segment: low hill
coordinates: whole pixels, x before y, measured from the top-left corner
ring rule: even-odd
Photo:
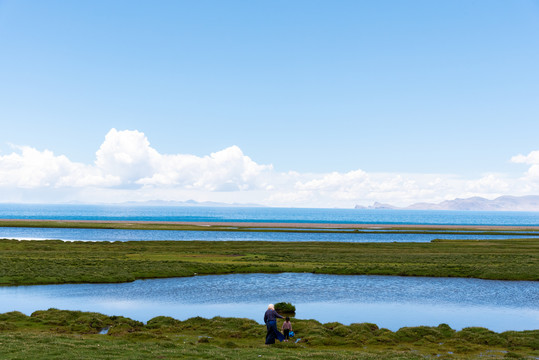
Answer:
[[[417,203],[404,207],[399,207],[388,204],[383,204],[376,202],[370,206],[362,206],[356,205],[355,209],[393,209],[416,210],[458,210],[481,211],[539,211],[539,195],[532,195],[528,196],[502,196],[492,200],[480,197],[474,197],[462,199],[458,198],[453,200],[448,200],[438,203]]]

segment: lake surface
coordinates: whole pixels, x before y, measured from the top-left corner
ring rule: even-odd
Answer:
[[[346,223],[369,224],[424,224],[447,225],[503,225],[526,226],[539,226],[539,212],[487,212],[463,211],[386,210],[330,209],[288,208],[250,207],[220,207],[184,206],[180,207],[166,206],[109,206],[87,205],[39,205],[17,204],[0,204],[0,219],[39,219],[70,220],[115,220],[138,221],[191,221],[224,222],[264,222],[287,223]]]
[[[344,242],[428,242],[434,239],[499,239],[539,237],[539,233],[524,235],[513,235],[514,231],[510,235],[466,234],[415,234],[381,231],[356,231],[343,231],[336,233],[281,232],[244,232],[222,231],[146,230],[100,229],[39,228],[0,227],[0,238],[27,240],[36,240],[53,239],[69,241],[133,241],[156,240],[167,240],[186,241],[191,240],[214,241],[317,241]]]
[[[491,281],[474,279],[367,276],[343,276],[311,274],[236,274],[185,278],[143,280],[121,284],[81,284],[9,287],[0,287],[0,312],[17,310],[27,314],[49,308],[95,311],[110,315],[123,315],[143,322],[161,314],[184,320],[196,316],[210,317],[217,316],[246,317],[260,322],[268,303],[284,301],[296,305],[298,318],[312,318],[324,322],[370,322],[394,330],[404,326],[448,324],[455,329],[471,326],[483,326],[495,331],[539,329],[539,282]],[[399,210],[312,209],[212,207],[164,207],[73,205],[20,205],[0,204],[0,219],[167,221],[382,224],[485,225],[539,226],[539,212],[410,211]],[[371,231],[327,233],[180,231],[78,229],[0,228],[0,238],[102,241],[155,240],[312,241],[374,242],[404,241],[426,242],[436,238],[451,239],[501,239],[519,237],[512,235],[417,234],[392,233]]]
[[[293,303],[297,309],[296,318],[314,319],[324,322],[338,321],[344,324],[370,322],[394,330],[407,326],[448,324],[455,329],[471,326],[482,326],[498,332],[509,330],[539,329],[539,283],[526,281],[502,281],[450,278],[424,278],[385,276],[347,276],[285,273],[281,274],[244,274],[201,276],[186,278],[139,280],[131,283],[113,284],[82,284],[4,287],[0,287],[0,313],[16,310],[28,314],[53,307],[61,309],[94,311],[110,315],[121,315],[145,322],[156,316],[165,315],[182,320],[196,316],[209,318],[218,316],[251,318],[261,323],[267,304],[284,301]]]

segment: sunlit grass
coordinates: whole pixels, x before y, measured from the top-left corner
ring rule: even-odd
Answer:
[[[539,239],[515,239],[511,240],[439,240],[428,243],[340,243],[332,242],[180,241],[86,242],[0,240],[0,285],[71,283],[125,282],[137,279],[191,276],[197,274],[307,272],[313,273],[355,275],[383,275],[457,277],[469,277],[487,279],[522,280],[539,280]]]
[[[214,317],[209,319],[197,317],[182,321],[162,316],[151,319],[145,324],[126,318],[93,313],[50,309],[46,311],[36,311],[30,316],[15,312],[0,314],[0,359],[62,359],[66,358],[87,359],[103,358],[112,359],[182,359],[251,359],[255,358],[276,359],[420,359],[428,358],[463,359],[482,357],[499,358],[512,354],[518,358],[533,358],[538,356],[539,330],[496,333],[484,328],[467,328],[457,331],[444,324],[434,327],[418,327],[402,328],[395,332],[367,323],[344,325],[337,323],[322,324],[313,320],[291,319],[299,342],[279,343],[272,346],[264,346],[265,326],[248,319]],[[97,335],[103,327],[109,327],[108,335]]]

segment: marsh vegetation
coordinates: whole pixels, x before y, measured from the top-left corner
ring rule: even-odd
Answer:
[[[422,276],[443,277],[463,277],[504,280],[539,280],[539,239],[520,239],[516,240],[486,240],[482,241],[440,240],[427,243],[369,243],[295,242],[172,241],[92,242],[34,241],[0,240],[0,285],[129,282],[137,279],[192,276],[199,274],[307,272],[329,274]]]
[[[478,278],[508,280],[539,280],[539,238],[505,240],[436,240],[429,243],[375,243],[186,241],[69,242],[55,240],[37,241],[0,240],[0,285],[128,282],[138,279],[193,276],[199,274],[307,272],[330,274],[357,274]],[[217,317],[209,320],[197,317],[183,321],[161,316],[152,319],[145,324],[128,318],[93,313],[52,310],[36,311],[30,317],[18,312],[0,314],[0,357],[8,359],[42,358],[47,359],[69,358],[88,359],[100,358],[119,359],[172,358],[245,359],[249,358],[284,359],[364,359],[475,358],[479,356],[494,358],[537,358],[539,349],[539,330],[496,333],[484,328],[467,328],[457,331],[444,324],[434,327],[412,327],[391,331],[369,323],[345,325],[338,323],[320,323],[314,320],[293,319],[294,329],[300,341],[265,347],[263,343],[265,328],[253,320]],[[98,333],[108,327],[107,335]]]
[[[323,324],[313,320],[292,319],[297,342],[281,343],[274,346],[264,346],[265,326],[248,319],[214,317],[209,319],[197,317],[182,321],[162,316],[151,319],[146,324],[126,318],[95,313],[51,309],[44,311],[37,311],[29,316],[16,312],[0,314],[0,357],[7,359],[25,359],[29,358],[52,359],[66,358],[89,359],[101,358],[114,359],[176,358],[249,359],[255,358],[274,359],[375,359],[388,358],[411,359],[437,358],[450,359],[475,358],[482,355],[491,358],[536,358],[539,354],[539,330],[496,333],[484,328],[467,328],[457,331],[444,324],[434,327],[418,327],[402,328],[394,332],[370,323],[352,324],[348,326],[337,323]],[[105,328],[109,331],[105,334],[98,334]]]

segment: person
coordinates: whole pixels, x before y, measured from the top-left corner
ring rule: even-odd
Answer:
[[[281,343],[284,339],[284,335],[278,331],[276,324],[276,318],[284,318],[274,310],[274,304],[269,304],[267,309],[264,315],[264,321],[266,325],[267,329],[266,339],[265,344],[267,345],[275,343],[275,339],[278,339]]]
[[[283,336],[284,334],[284,341],[287,342],[288,342],[290,332],[292,329],[291,323],[290,322],[290,318],[287,316],[285,319],[285,321],[282,326]]]

